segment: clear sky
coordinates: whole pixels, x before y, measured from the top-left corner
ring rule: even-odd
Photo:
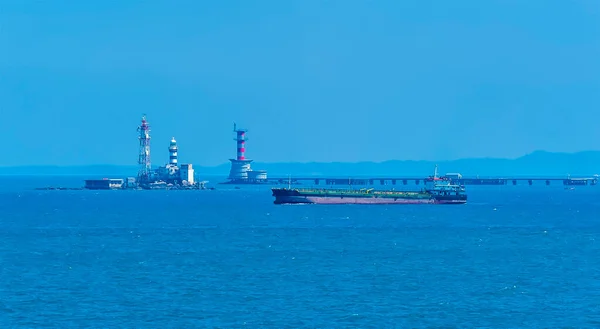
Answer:
[[[0,0],[0,140],[4,140],[0,166],[27,165],[135,164],[137,157],[136,128],[144,112],[153,126],[153,164],[167,163],[169,138],[176,136],[180,147],[180,161],[203,165],[222,164],[235,155],[232,122],[250,130],[246,156],[261,162],[314,161],[381,161],[393,159],[441,160],[468,157],[517,157],[536,150],[575,152],[600,148],[600,0],[501,0],[471,1],[348,0],[162,1]]]

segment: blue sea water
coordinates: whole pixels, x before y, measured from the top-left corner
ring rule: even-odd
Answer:
[[[319,205],[287,206],[275,205],[267,187],[249,187],[238,190],[220,186],[215,191],[32,191],[29,187],[52,185],[25,178],[0,178],[0,264],[0,328],[74,327],[99,328],[298,328],[485,327],[508,328],[600,327],[600,216],[600,187],[578,187],[574,190],[542,186],[469,187],[469,204],[457,206],[429,205]]]

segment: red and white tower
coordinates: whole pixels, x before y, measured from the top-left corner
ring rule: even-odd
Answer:
[[[246,135],[247,129],[237,129],[235,122],[234,124],[234,131],[236,134],[236,138],[233,140],[236,140],[237,144],[237,160],[245,160],[245,149]]]
[[[138,128],[139,150],[138,165],[139,163],[138,179],[138,183],[145,183],[149,182],[151,173],[150,143],[150,126],[144,114],[141,124]]]
[[[248,180],[248,171],[251,171],[250,166],[251,160],[245,158],[245,143],[247,139],[246,136],[247,129],[238,129],[234,122],[234,129],[233,129],[236,134],[236,138],[233,139],[237,141],[237,155],[236,159],[230,159],[231,163],[231,168],[229,176],[229,179],[234,180]]]

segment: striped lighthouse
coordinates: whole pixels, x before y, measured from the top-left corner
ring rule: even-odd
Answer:
[[[251,169],[250,168],[250,163],[253,161],[245,158],[245,152],[246,135],[247,129],[238,129],[236,124],[234,122],[234,132],[236,133],[236,137],[234,139],[236,142],[237,150],[236,159],[230,159],[231,163],[231,167],[229,177],[230,180],[235,181],[246,181],[248,178],[248,173]]]
[[[237,160],[245,160],[245,149],[246,135],[246,131],[241,129],[239,130],[235,130],[236,134],[237,135],[235,139],[237,142]]]
[[[169,164],[175,166],[177,166],[178,162],[178,150],[177,143],[174,137],[173,137],[170,142],[169,149]]]

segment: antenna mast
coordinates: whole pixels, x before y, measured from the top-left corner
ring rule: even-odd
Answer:
[[[146,119],[146,115],[143,115],[142,119],[141,124],[137,129],[139,133],[138,137],[139,141],[139,152],[138,163],[139,167],[138,176],[138,183],[144,183],[149,181],[151,169],[150,146],[150,125]]]

